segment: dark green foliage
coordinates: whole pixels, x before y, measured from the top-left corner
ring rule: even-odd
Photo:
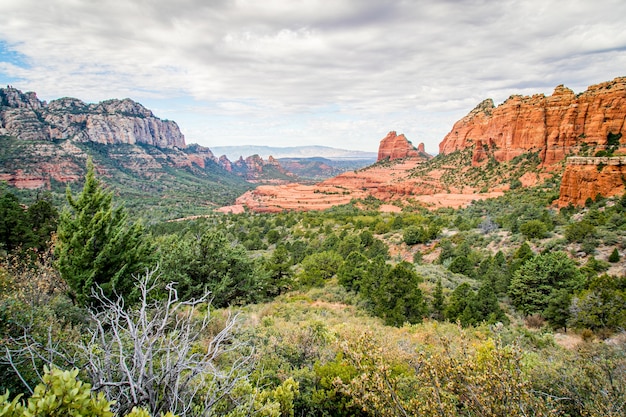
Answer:
[[[337,252],[341,257],[345,259],[351,253],[357,251],[361,251],[362,243],[359,236],[353,234],[349,234],[342,239],[337,246]]]
[[[619,133],[615,134],[610,131],[607,135],[607,146],[605,150],[598,151],[595,155],[597,157],[604,156],[609,157],[613,156],[614,152],[620,147],[620,140],[623,134]]]
[[[280,239],[281,237],[280,233],[276,230],[271,230],[266,234],[266,238],[269,244],[273,244],[277,243]]]
[[[403,234],[403,238],[404,242],[408,245],[412,245],[422,243],[426,243],[435,238],[440,232],[440,228],[436,225],[432,224],[427,226],[422,225],[418,226],[410,226],[405,229]]]
[[[41,252],[47,247],[52,234],[57,229],[58,213],[56,209],[48,198],[39,198],[27,208],[22,205],[17,196],[9,192],[3,192],[0,196],[0,248],[10,252],[19,248],[25,250],[33,248]]]
[[[45,198],[36,200],[34,204],[30,205],[27,210],[27,220],[30,228],[31,228],[34,240],[30,246],[42,251],[47,247],[52,233],[56,231],[59,215],[57,210],[52,203],[49,197],[47,195]]]
[[[473,292],[470,286],[467,282],[464,282],[455,288],[455,289],[447,300],[445,311],[445,318],[453,322],[461,319],[463,313],[469,306],[473,296]]]
[[[528,239],[540,239],[545,237],[548,230],[547,226],[540,220],[529,220],[519,226],[519,231]]]
[[[318,286],[323,286],[323,284],[337,273],[338,269],[342,262],[341,258],[335,251],[325,251],[323,252],[315,253],[304,258],[301,263],[302,271],[298,276],[299,283],[305,287]]]
[[[483,282],[476,295],[472,298],[470,306],[471,314],[471,320],[465,316],[466,312],[464,310],[464,322],[475,325],[484,322],[491,324],[501,322],[505,324],[510,322],[500,307],[496,294],[490,282]]]
[[[509,320],[500,307],[495,293],[490,282],[484,282],[476,293],[472,290],[468,283],[463,283],[456,288],[451,295],[448,300],[445,311],[445,318],[453,322],[459,321],[464,326],[477,325],[484,322],[491,324],[501,322],[508,324]]]
[[[510,266],[510,271],[511,275],[522,265],[528,260],[534,257],[535,255],[527,242],[524,242],[515,252],[511,261]]]
[[[86,180],[82,191],[78,198],[74,199],[68,187],[67,194],[69,208],[64,209],[59,219],[58,239],[55,251],[58,261],[59,270],[80,303],[88,303],[96,284],[100,286],[107,297],[123,296],[127,301],[134,299],[135,288],[133,276],[141,273],[149,266],[153,264],[154,258],[151,244],[145,236],[141,224],[137,223],[131,224],[123,207],[114,208],[112,204],[112,193],[105,190],[96,176],[93,164],[88,160]]]
[[[552,327],[557,329],[560,328],[567,330],[567,324],[570,317],[571,291],[565,288],[561,288],[552,292],[551,298],[548,301],[548,305],[543,313],[543,317],[549,321]]]
[[[443,294],[441,279],[438,279],[437,283],[433,292],[432,309],[433,314],[433,318],[440,320],[444,318],[445,302]]]
[[[626,277],[614,277],[604,274],[591,280],[589,288],[575,296],[572,301],[570,323],[573,327],[597,330],[605,328],[612,330],[623,329],[626,325]]]
[[[9,252],[14,250],[30,239],[31,230],[28,226],[25,211],[21,206],[17,197],[10,193],[4,193],[0,198],[0,245]]]
[[[510,285],[511,273],[509,267],[502,251],[498,251],[493,257],[489,257],[483,262],[487,264],[486,269],[483,274],[479,274],[478,279],[480,279],[484,282],[488,282],[497,294],[504,294],[508,291],[509,283]]]
[[[427,310],[419,284],[422,280],[415,272],[412,265],[406,262],[402,262],[389,270],[382,278],[380,285],[375,294],[375,298],[371,300],[373,304],[373,310],[376,315],[384,319],[386,325],[401,326],[404,322],[413,323],[421,322]]]
[[[369,280],[368,273],[369,275],[368,267],[370,262],[363,254],[357,251],[351,252],[339,268],[337,274],[338,282],[347,289],[357,291],[360,289],[360,285],[363,280],[367,281]]]
[[[586,220],[580,220],[582,221],[572,223],[566,228],[565,233],[565,238],[570,242],[576,242],[581,243],[585,238],[589,237],[593,237],[595,233],[595,227],[590,221]]]
[[[281,291],[289,283],[285,281],[287,272],[284,264],[273,271],[271,288],[266,289],[266,282],[269,279],[258,263],[249,257],[244,246],[234,245],[219,231],[207,230],[199,235],[190,233],[186,234],[182,240],[175,236],[161,243],[162,268],[163,276],[169,281],[178,282],[178,291],[180,299],[189,299],[201,297],[208,289],[211,293],[215,307],[223,307],[233,304],[242,304],[259,300],[264,298],[266,290],[273,294]],[[286,259],[281,259],[281,263],[286,262]]]
[[[293,284],[293,273],[291,269],[292,265],[289,253],[285,246],[286,245],[279,244],[273,252],[271,257],[266,261],[265,268],[268,274],[265,292],[268,297],[274,297],[292,288]]]
[[[619,252],[617,248],[613,248],[615,249],[613,250],[608,258],[608,260],[609,262],[614,263],[619,262],[620,258]]]
[[[512,303],[516,308],[526,315],[538,313],[544,315],[552,299],[556,298],[558,290],[563,289],[570,292],[582,289],[584,282],[584,276],[573,261],[563,252],[554,252],[546,254],[540,254],[527,261],[514,273],[509,290]]]
[[[447,260],[452,258],[455,254],[454,248],[451,241],[446,238],[440,240],[439,244],[440,252],[438,259],[438,264],[443,264]]]

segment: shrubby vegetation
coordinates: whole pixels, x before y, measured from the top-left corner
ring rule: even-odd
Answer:
[[[551,182],[534,189],[520,188],[499,198],[475,202],[466,209],[429,211],[405,201],[400,213],[380,213],[379,202],[371,198],[321,212],[262,214],[214,214],[181,222],[135,221],[96,177],[90,166],[82,192],[69,192],[60,216],[51,200],[44,197],[27,207],[5,189],[0,196],[0,331],[1,349],[0,371],[1,415],[83,415],[164,415],[288,416],[507,415],[619,416],[624,414],[626,375],[626,279],[619,275],[626,243],[626,197],[591,201],[583,208],[554,209],[555,187]],[[514,163],[521,167],[534,157],[529,154]],[[576,342],[561,346],[563,338]],[[504,169],[493,163],[492,172]]]

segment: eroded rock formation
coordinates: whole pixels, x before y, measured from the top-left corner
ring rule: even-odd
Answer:
[[[182,149],[186,146],[184,137],[176,123],[172,121],[162,120],[154,116],[152,112],[141,105],[129,99],[104,101],[96,104],[88,104],[74,98],[62,98],[48,103],[38,100],[35,92],[24,93],[12,87],[0,88],[0,134],[12,136],[25,140],[41,140],[46,141],[66,139],[82,142],[94,142],[104,144],[145,144],[163,148],[177,148]]]
[[[420,151],[412,145],[412,143],[406,138],[404,134],[397,135],[395,131],[390,131],[386,137],[381,140],[378,153],[377,162],[386,159],[392,160],[410,157],[416,157],[420,156]]]
[[[551,165],[561,161],[570,154],[577,154],[582,146],[598,151],[606,148],[609,134],[617,135],[622,133],[622,141],[618,148],[626,148],[626,76],[611,81],[591,86],[584,92],[577,95],[571,90],[561,85],[556,88],[551,96],[541,94],[530,96],[512,96],[496,108],[491,99],[483,101],[465,117],[457,122],[441,143],[439,150],[442,155],[470,147],[474,148],[473,163],[477,164],[484,160],[485,152],[491,152],[497,161],[511,161],[514,157],[530,152],[538,152],[542,165]]]
[[[598,194],[607,197],[623,194],[625,190],[626,178],[626,156],[620,157],[568,157],[566,166],[561,183],[560,194],[557,204],[560,208],[572,204],[576,206],[583,206],[588,198],[595,200]]]
[[[266,161],[257,154],[245,158],[241,157],[232,163],[224,154],[219,158],[218,162],[224,169],[237,175],[245,179],[249,182],[256,183],[277,183],[292,182],[287,178],[294,175],[285,170],[280,164],[279,161],[270,155]]]

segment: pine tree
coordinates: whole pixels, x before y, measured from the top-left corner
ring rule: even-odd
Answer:
[[[427,306],[424,301],[422,292],[419,287],[422,278],[415,273],[412,265],[406,262],[401,262],[389,270],[383,277],[374,300],[374,312],[377,316],[382,317],[387,325],[401,326],[406,322],[413,324],[421,322],[427,311]]]
[[[17,197],[11,193],[5,193],[0,196],[0,248],[10,252],[31,241],[33,235],[32,230],[28,225],[26,213],[22,207]]]
[[[433,313],[433,317],[440,320],[444,317],[443,313],[445,308],[442,286],[441,278],[439,278],[436,285],[435,289],[433,293],[432,307]]]
[[[79,303],[88,305],[95,285],[99,285],[107,297],[123,296],[127,301],[134,299],[134,275],[142,273],[152,260],[152,246],[144,236],[143,229],[140,223],[129,224],[126,211],[121,206],[113,208],[111,192],[106,191],[96,177],[93,163],[90,158],[87,163],[87,172],[84,186],[80,195],[75,200],[68,186],[66,191],[69,208],[64,209],[59,218],[57,246],[55,250],[58,261],[59,270]]]

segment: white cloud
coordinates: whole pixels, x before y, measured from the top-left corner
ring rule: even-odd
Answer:
[[[621,76],[626,66],[626,2],[607,0],[464,1],[348,0],[210,0],[152,1],[22,0],[0,3],[0,45],[18,54],[28,66],[0,63],[0,73],[19,88],[33,90],[46,99],[70,95],[92,102],[113,97],[129,97],[145,103],[161,98],[194,98],[195,110],[165,105],[166,113],[158,116],[177,120],[190,141],[198,141],[210,146],[228,143],[313,143],[373,150],[389,129],[405,133],[415,144],[424,140],[433,151],[454,122],[489,95],[498,103],[512,94],[550,93],[555,86],[563,83],[578,91],[591,84]]]

